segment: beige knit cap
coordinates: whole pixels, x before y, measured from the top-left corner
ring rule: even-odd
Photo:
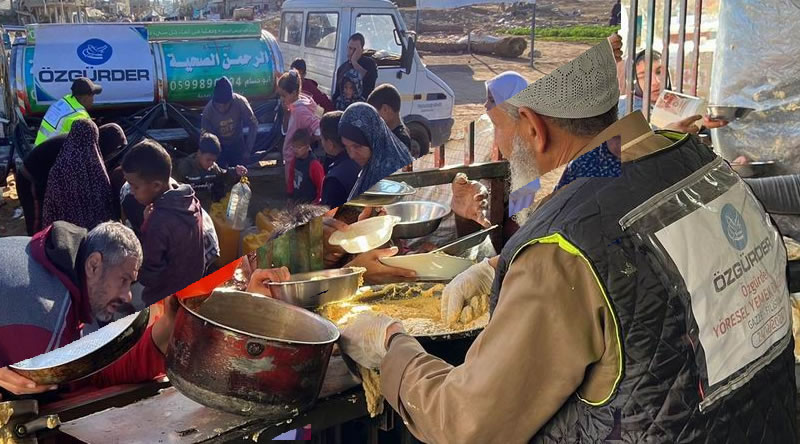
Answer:
[[[517,107],[526,107],[541,115],[552,117],[574,119],[594,117],[607,112],[618,102],[620,96],[617,78],[616,63],[611,45],[608,41],[604,41],[530,85],[518,94],[507,100],[508,103]]]

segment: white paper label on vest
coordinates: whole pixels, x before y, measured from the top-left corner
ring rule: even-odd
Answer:
[[[54,128],[58,129],[58,125],[61,120],[62,119],[67,116],[74,112],[73,108],[64,100],[59,100],[49,107],[43,119]]]
[[[672,259],[684,280],[691,299],[692,310],[699,329],[699,338],[705,352],[709,386],[722,381],[762,356],[788,333],[791,325],[789,298],[785,275],[786,255],[779,235],[769,227],[758,203],[746,190],[741,181],[715,200],[657,232],[656,236]]]

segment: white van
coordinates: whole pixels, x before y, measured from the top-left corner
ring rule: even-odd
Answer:
[[[409,129],[413,141],[425,150],[429,146],[439,146],[449,140],[453,124],[454,93],[448,85],[424,65],[415,49],[415,41],[407,30],[400,12],[392,2],[387,0],[288,0],[283,3],[278,42],[287,71],[294,58],[300,57],[306,61],[308,78],[316,81],[322,91],[330,96],[333,90],[337,68],[347,60],[348,40],[352,34],[361,33],[365,38],[365,52],[371,49],[376,51],[375,59],[378,65],[378,78],[375,86],[389,82],[399,90],[402,100],[401,115]]]

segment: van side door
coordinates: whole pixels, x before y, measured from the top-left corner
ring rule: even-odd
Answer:
[[[402,98],[401,117],[410,113],[415,92],[416,78],[416,69],[412,69],[409,74],[401,65],[402,56],[405,49],[403,28],[393,9],[365,9],[354,9],[351,20],[351,26],[355,33],[361,33],[365,39],[365,45],[364,52],[368,54],[373,53],[372,57],[378,66],[378,76],[375,87],[385,83],[393,84],[398,90]]]
[[[341,13],[337,9],[323,10],[312,10],[307,11],[303,50],[307,69],[306,77],[317,82],[321,91],[331,97],[332,93],[330,88],[337,68],[336,58],[337,50],[343,39],[340,35],[340,26],[342,22]]]

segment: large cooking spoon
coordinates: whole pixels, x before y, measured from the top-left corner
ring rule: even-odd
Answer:
[[[477,246],[483,242],[487,235],[499,227],[497,224],[490,227],[462,237],[453,242],[432,251],[429,253],[435,253],[442,252],[454,256],[458,256],[468,249]]]

